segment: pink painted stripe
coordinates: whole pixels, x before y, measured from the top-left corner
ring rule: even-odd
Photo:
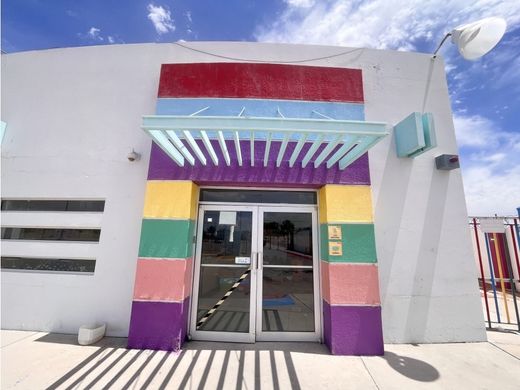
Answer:
[[[378,278],[378,269],[376,265],[339,263],[329,263],[321,260],[322,289],[323,297],[329,304],[334,305],[354,304],[357,305],[380,305],[380,298]]]
[[[134,300],[147,301],[176,302],[181,302],[190,295],[191,288],[192,262],[191,258],[171,260],[173,259],[147,259],[139,258],[137,262],[137,267],[133,298]]]

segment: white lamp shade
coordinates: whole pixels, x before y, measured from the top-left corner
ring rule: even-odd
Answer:
[[[468,60],[474,60],[479,58],[487,53],[494,48],[504,35],[507,25],[504,19],[497,17],[490,17],[468,24],[456,27],[452,32],[452,42],[456,44],[461,55]]]

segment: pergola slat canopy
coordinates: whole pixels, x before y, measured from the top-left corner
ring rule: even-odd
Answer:
[[[251,157],[247,163],[254,167],[255,161],[254,154],[255,144],[264,143],[263,165],[267,166],[269,161],[276,161],[277,168],[285,163],[292,167],[299,163],[304,169],[311,161],[316,168],[323,164],[329,169],[337,162],[341,171],[347,167],[389,133],[385,123],[348,120],[295,118],[277,117],[254,117],[242,116],[244,110],[237,116],[197,116],[202,110],[190,115],[163,115],[143,116],[143,130],[148,133],[162,150],[180,166],[185,166],[186,162],[193,167],[196,160],[203,166],[210,164],[217,166],[224,164],[230,166],[231,160],[238,161],[239,167],[246,163],[242,150],[244,141],[250,144]],[[286,156],[287,145],[292,142],[296,145],[290,156]],[[220,161],[214,147],[220,147],[224,161]],[[275,142],[280,143],[280,148],[273,153],[271,146]],[[301,153],[307,143],[310,146],[305,153]]]

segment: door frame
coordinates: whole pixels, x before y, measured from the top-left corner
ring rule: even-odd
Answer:
[[[257,235],[258,222],[257,224],[258,213],[255,206],[245,205],[208,205],[199,205],[194,267],[194,278],[192,288],[192,296],[189,326],[189,333],[194,340],[209,341],[234,342],[251,343],[255,343],[255,329],[256,301],[253,291],[256,291],[256,274],[257,246],[258,240],[253,240],[253,237]],[[249,333],[233,332],[207,331],[200,331],[196,329],[197,315],[197,310],[200,282],[202,238],[205,211],[250,211],[252,214],[251,239],[250,284]],[[240,267],[245,270],[247,267]]]
[[[193,340],[208,341],[253,343],[257,341],[283,341],[321,342],[322,330],[321,286],[320,279],[318,205],[301,204],[303,205],[289,204],[239,203],[207,202],[200,202],[199,207],[193,272],[192,295],[190,306],[188,334]],[[251,244],[251,255],[249,333],[215,331],[200,331],[196,329],[198,297],[199,296],[202,240],[204,214],[208,211],[252,211]],[[263,227],[264,212],[287,212],[312,213],[313,276],[314,332],[262,332],[262,281]]]
[[[321,334],[321,326],[320,287],[318,249],[317,209],[315,205],[282,206],[266,206],[262,205],[258,207],[258,243],[257,268],[256,295],[257,299],[256,308],[256,326],[255,333],[257,341],[301,341],[320,342]],[[263,248],[262,246],[264,233],[263,229],[264,215],[267,212],[307,213],[311,214],[312,227],[313,285],[314,332],[284,332],[264,331],[262,330],[263,272]],[[296,266],[292,267],[282,267],[285,268],[299,268]]]

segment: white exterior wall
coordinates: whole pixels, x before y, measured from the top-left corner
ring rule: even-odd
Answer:
[[[109,335],[127,336],[149,153],[151,141],[140,129],[141,115],[154,113],[161,64],[179,62],[219,62],[223,59],[185,49],[174,44],[145,44],[62,49],[2,55],[2,119],[8,126],[2,149],[2,197],[37,198],[106,198],[95,276],[2,272],[2,328],[33,329],[74,333],[84,322],[107,321]],[[382,301],[385,342],[433,342],[485,340],[484,324],[470,239],[467,233],[467,217],[460,171],[436,171],[433,156],[444,153],[457,153],[451,112],[442,61],[434,63],[426,110],[434,113],[439,147],[415,159],[400,159],[396,156],[393,136],[389,136],[369,152]],[[356,49],[342,56],[303,63],[308,65],[359,68],[363,70],[366,120],[396,123],[412,112],[421,110],[427,82],[430,60],[429,55],[362,49]],[[213,42],[188,44],[199,49],[227,56],[275,62],[323,57],[349,51],[344,48],[316,46]],[[125,157],[132,147],[143,155],[140,162],[129,163]]]

